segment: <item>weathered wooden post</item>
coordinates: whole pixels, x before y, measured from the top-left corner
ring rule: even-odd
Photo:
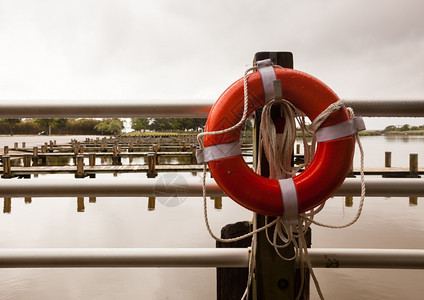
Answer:
[[[191,147],[191,158],[190,163],[193,164],[197,164],[196,153],[197,148],[196,145],[192,144]]]
[[[94,167],[96,163],[96,153],[89,153],[89,165],[90,167]]]
[[[148,166],[147,177],[150,178],[155,178],[157,175],[156,166],[156,162],[155,153],[148,153],[147,156]]]
[[[158,154],[159,148],[158,144],[153,144],[153,148],[152,146],[153,151],[155,154],[155,163],[158,164],[159,164],[159,156]]]
[[[25,155],[24,153],[23,160],[24,167],[30,167],[31,165],[32,155],[27,153]]]
[[[390,168],[391,166],[391,152],[385,152],[385,166],[386,168]]]
[[[255,278],[254,286],[257,299],[294,299],[300,288],[301,276],[300,268],[294,260],[288,261],[281,258],[276,252],[273,246],[270,245],[264,231],[257,234],[257,246]],[[226,295],[219,290],[220,284],[224,275],[220,272],[217,272],[218,292],[218,299],[240,299],[246,286],[247,276],[243,275],[226,280],[226,285],[230,282],[232,286],[242,286],[238,294],[232,294],[231,288]],[[293,68],[293,61],[292,54],[288,52],[260,52],[255,55],[255,61],[270,58],[274,64],[289,68]],[[255,157],[261,161],[262,176],[269,177],[268,163],[264,155],[261,157],[257,157],[257,152],[261,110],[256,113],[255,131],[254,138],[256,142],[254,144],[254,165],[257,166]],[[309,299],[309,271],[305,269],[304,285],[300,299]],[[285,257],[293,257],[295,251],[293,245],[291,244],[279,252]],[[257,217],[258,228],[265,226],[265,216],[259,215]],[[305,237],[307,241],[307,246],[310,247],[311,232],[309,230]],[[270,228],[269,232],[272,237],[273,229]],[[272,222],[272,218],[268,218],[268,222]],[[275,113],[271,112],[272,116]]]
[[[9,147],[8,146],[4,146],[4,150],[3,154],[5,155],[9,153]]]
[[[18,150],[19,146],[18,148],[18,142],[15,142],[14,145],[14,150]]]
[[[24,148],[25,150],[26,146],[26,142],[22,142],[22,148]]]
[[[2,156],[3,168],[3,174],[2,178],[12,178],[11,163],[10,155],[7,154]]]
[[[420,177],[418,173],[418,154],[414,153],[413,153],[411,154],[410,155],[409,172],[409,173],[408,177],[417,178],[419,178]]]
[[[296,144],[296,154],[300,154],[300,144]]]
[[[33,154],[32,158],[33,162],[33,165],[36,166],[38,165],[38,147],[33,147]]]
[[[113,151],[112,164],[115,165],[119,165],[123,164],[121,162],[121,156],[119,155],[120,151],[119,152],[119,147],[116,143],[114,146],[113,144]]]
[[[83,178],[85,177],[84,170],[84,156],[82,155],[77,155],[76,158],[76,162],[77,170],[76,168],[75,178]]]

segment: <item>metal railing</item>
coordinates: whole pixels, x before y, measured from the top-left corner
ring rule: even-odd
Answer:
[[[112,248],[52,248],[12,249],[0,249],[0,268],[79,268],[116,267],[121,268],[148,267],[247,267],[250,253],[250,248]],[[424,250],[398,249],[337,249],[313,248],[308,250],[312,265],[316,268],[347,268],[424,269]]]
[[[117,178],[111,179],[78,179],[72,178],[65,181],[47,181],[35,179],[13,179],[1,180],[0,189],[0,197],[82,197],[86,196],[99,197],[154,197],[175,196],[198,197],[202,196],[202,185],[199,178],[195,179],[185,178],[179,182],[179,186],[173,186],[154,179],[121,179]],[[417,197],[424,196],[424,179],[418,178],[366,178],[366,193],[367,197],[390,197],[413,196]],[[361,184],[359,178],[347,178],[334,196],[360,196]],[[213,197],[226,196],[213,179],[207,179],[206,184],[206,192],[208,197]],[[180,191],[183,186],[184,191]]]
[[[0,118],[77,118],[90,117],[94,118],[117,117],[127,118],[130,117],[190,117],[203,118],[207,117],[208,113],[214,102],[211,100],[177,100],[179,101],[163,100],[125,101],[121,100],[111,101],[55,101],[57,102],[43,100],[37,101],[11,101],[3,100],[0,104]],[[372,100],[368,99],[354,100],[345,99],[345,105],[353,108],[356,114],[366,117],[420,117],[424,116],[424,99],[386,99]]]
[[[81,267],[246,267],[248,261],[249,249],[166,248],[136,249],[121,248],[117,249],[108,248],[82,249],[75,248],[49,249],[12,249],[2,248],[0,252],[0,268],[70,267],[74,268]],[[15,118],[32,117],[36,118],[127,117],[207,117],[213,102],[191,101],[109,101],[105,102],[79,101],[63,101],[54,103],[47,101],[1,101],[0,106],[0,118]],[[155,180],[91,180],[76,179],[63,182],[46,182],[38,180],[26,180],[11,179],[0,181],[0,195],[10,197],[45,197],[92,196],[104,197],[113,196],[173,196],[178,192],[176,187],[157,185]],[[378,268],[424,269],[424,250],[388,249],[309,249],[313,267]],[[406,99],[404,100],[345,100],[346,105],[352,107],[357,115],[368,117],[424,117],[424,99]],[[424,179],[392,179],[366,178],[367,196],[424,196]],[[347,178],[336,195],[359,195],[360,181],[354,178]],[[201,196],[201,182],[188,180],[187,196]],[[207,180],[207,196],[224,196],[222,192],[213,180]]]

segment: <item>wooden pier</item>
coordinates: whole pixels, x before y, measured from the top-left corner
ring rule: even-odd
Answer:
[[[157,176],[158,172],[199,172],[203,170],[203,165],[197,164],[195,155],[197,146],[194,136],[179,138],[175,136],[154,138],[150,137],[125,138],[127,137],[88,139],[82,142],[71,140],[69,144],[57,145],[56,141],[50,141],[39,147],[28,148],[24,141],[21,148],[16,142],[11,149],[5,145],[1,161],[1,174],[2,178],[22,177],[27,178],[34,174],[47,174],[70,173],[75,174],[76,179],[88,176],[93,177],[98,173],[146,173],[147,177],[152,178]],[[391,152],[385,152],[385,166],[380,168],[368,168],[364,170],[365,175],[370,175],[388,177],[419,177],[424,174],[424,168],[418,168],[418,154],[410,154],[410,167],[391,167]],[[248,157],[253,155],[252,144],[242,144],[242,150],[243,156]],[[295,163],[302,163],[304,158],[300,151],[300,145],[296,145]],[[168,159],[163,160],[164,157],[173,157],[179,160],[178,164],[170,164]],[[353,177],[360,174],[359,168],[353,168],[348,176]],[[143,158],[142,163],[133,163],[134,159]],[[122,158],[127,158],[130,163],[122,164]],[[102,159],[101,165],[96,165],[96,158]],[[54,161],[62,159],[61,165]]]

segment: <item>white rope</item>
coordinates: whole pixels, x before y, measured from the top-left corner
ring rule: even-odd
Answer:
[[[302,167],[307,167],[312,159],[316,144],[315,133],[329,115],[338,110],[344,105],[342,100],[332,103],[319,115],[315,119],[309,127],[306,126],[304,114],[296,109],[291,103],[285,100],[273,100],[263,107],[259,141],[259,157],[260,159],[263,150],[270,166],[270,178],[277,179],[292,177]],[[204,165],[202,186],[205,224],[211,237],[220,242],[234,242],[252,236],[251,253],[249,260],[249,273],[247,287],[241,299],[249,299],[249,290],[254,274],[257,243],[257,233],[264,230],[269,243],[274,247],[277,254],[284,260],[296,260],[300,268],[301,276],[301,284],[296,299],[299,299],[302,293],[304,282],[304,270],[307,265],[315,284],[319,297],[324,298],[317,279],[313,271],[309,256],[305,235],[312,223],[321,226],[332,228],[344,228],[353,224],[358,220],[362,211],[365,196],[364,165],[364,152],[357,133],[355,137],[361,153],[361,199],[357,214],[351,222],[343,225],[331,225],[323,224],[313,220],[314,216],[324,208],[323,204],[307,212],[299,214],[299,223],[295,226],[286,224],[284,218],[278,217],[268,224],[268,217],[265,217],[265,225],[258,230],[257,226],[256,213],[253,214],[253,231],[235,238],[223,239],[218,237],[212,232],[208,219],[206,193],[206,162]],[[200,133],[197,137],[200,147],[203,148],[202,137],[206,135],[222,134],[234,130],[243,125],[247,117],[248,107],[248,90],[247,81],[249,72],[258,68],[254,67],[246,70],[244,74],[244,106],[242,118],[238,123],[228,128],[217,131]],[[290,164],[296,133],[295,118],[302,129],[302,137],[304,145],[305,163],[292,171]],[[271,106],[275,104],[279,104],[281,116],[285,119],[284,133],[277,135],[271,116]],[[295,252],[293,257],[286,258],[278,250],[292,244],[294,246]],[[314,135],[310,151],[306,140],[305,131]],[[268,228],[275,226],[272,241],[269,236]],[[261,167],[259,158],[257,172],[260,174]],[[348,108],[351,117],[355,116],[353,110]]]

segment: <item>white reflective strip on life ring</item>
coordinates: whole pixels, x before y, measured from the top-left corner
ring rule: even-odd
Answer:
[[[276,76],[272,63],[270,59],[264,59],[266,60],[257,61],[258,69],[261,75],[261,78],[263,86],[265,97],[265,104],[268,104],[267,103],[275,98],[274,87],[274,81],[276,80]]]
[[[201,149],[196,149],[196,158],[198,163],[204,163],[216,160],[230,157],[240,155],[242,155],[241,146],[239,141],[235,141],[235,142],[219,144],[212,145]]]
[[[289,178],[283,179],[278,180],[282,196],[283,202],[283,217],[288,225],[298,225],[298,216],[299,212],[298,207],[298,200],[296,188],[294,183],[293,178]]]
[[[317,130],[315,134],[317,142],[321,142],[333,140],[353,135],[359,131],[366,130],[365,125],[362,117],[358,116],[351,119],[347,121],[330,126],[324,127]]]

